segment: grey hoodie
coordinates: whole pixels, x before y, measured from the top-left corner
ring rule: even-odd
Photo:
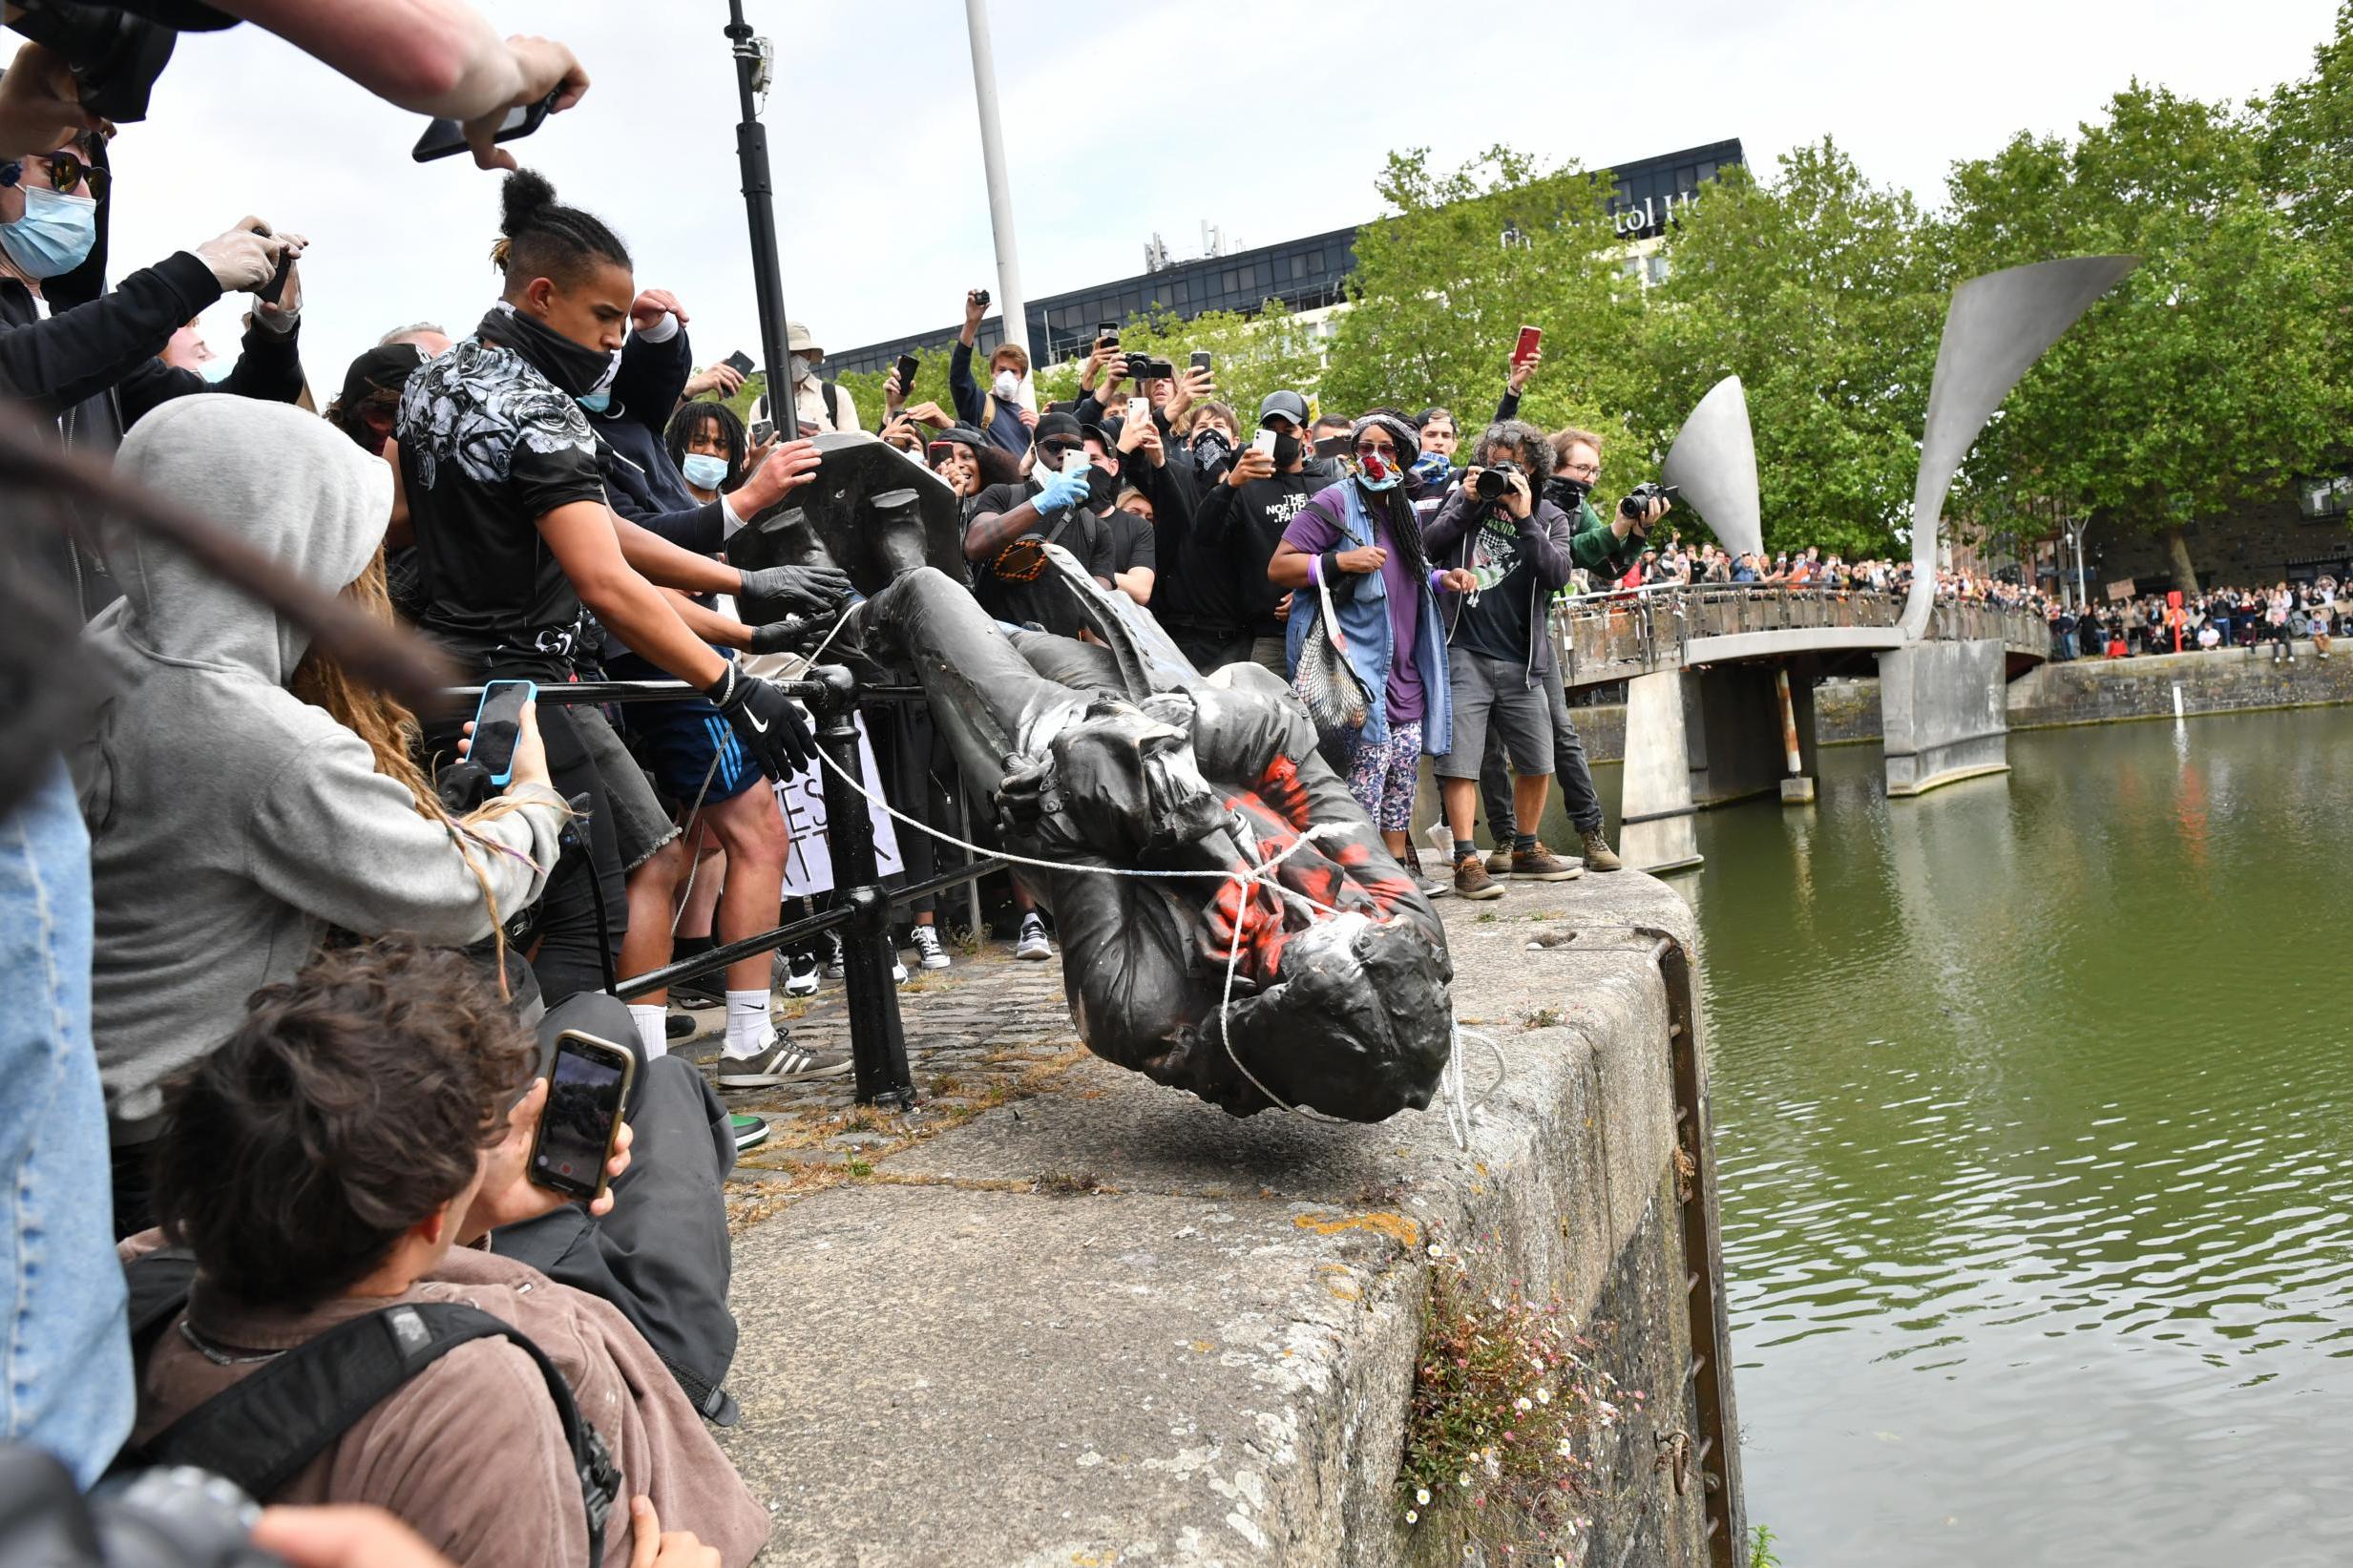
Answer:
[[[307,646],[307,636],[163,543],[129,536],[110,542],[109,560],[125,595],[93,620],[84,641],[113,688],[74,762],[92,846],[95,907],[93,1032],[116,1142],[152,1138],[163,1079],[221,1043],[238,1025],[256,988],[292,977],[330,925],[367,935],[408,930],[428,941],[460,946],[490,935],[494,921],[455,836],[419,814],[405,787],[376,771],[364,740],[284,688]],[[382,539],[391,506],[391,470],[315,414],[235,396],[170,401],[139,421],[120,449],[121,470],[221,522],[314,582],[337,590],[358,577]],[[537,896],[556,855],[562,802],[551,791],[532,790],[529,805],[478,830],[515,853],[473,845],[504,917]]]

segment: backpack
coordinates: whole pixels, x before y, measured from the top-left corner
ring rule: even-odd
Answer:
[[[557,1412],[582,1493],[589,1547],[587,1568],[601,1568],[605,1526],[623,1478],[603,1439],[581,1415],[562,1373],[527,1336],[484,1310],[457,1303],[403,1303],[350,1320],[277,1357],[190,1411],[144,1444],[125,1448],[115,1468],[193,1465],[226,1477],[257,1500],[266,1501],[367,1413],[448,1352],[477,1338],[503,1337],[524,1351],[538,1368]],[[192,1255],[182,1248],[162,1248],[125,1265],[134,1361],[142,1365],[155,1341],[185,1307],[196,1269]]]

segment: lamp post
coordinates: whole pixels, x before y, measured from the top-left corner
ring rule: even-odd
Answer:
[[[767,40],[758,38],[745,20],[743,0],[729,0],[730,21],[724,31],[730,43],[737,74],[742,117],[737,128],[737,146],[746,209],[763,359],[771,419],[779,407],[789,411],[779,423],[788,436],[799,434],[792,387],[787,387],[782,401],[776,396],[775,376],[789,373],[787,317],[781,292],[781,263],[774,220],[772,183],[766,129],[759,119],[757,97],[769,90],[772,62]]]
[[[2072,546],[2075,558],[2077,610],[2081,610],[2089,604],[2087,588],[2083,537],[2088,526],[2086,518],[2063,521],[2063,526]]]
[[[993,51],[988,25],[986,0],[966,0],[969,45],[975,81],[976,98],[998,270],[996,302],[999,309],[1002,341],[1019,346],[1028,356],[1025,305],[1020,286],[1016,238],[998,110]]]

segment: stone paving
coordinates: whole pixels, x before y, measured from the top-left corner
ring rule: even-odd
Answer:
[[[1008,943],[986,943],[977,952],[952,949],[952,968],[927,972],[912,967],[898,996],[919,1104],[906,1115],[855,1105],[851,1075],[759,1090],[724,1093],[729,1110],[762,1115],[769,1123],[770,1139],[742,1155],[729,1186],[730,1212],[737,1228],[771,1214],[783,1202],[853,1177],[870,1176],[872,1160],[964,1121],[984,1110],[1030,1097],[1085,1056],[1063,999],[1060,955],[1047,962],[1015,960]],[[826,977],[813,997],[776,999],[775,1016],[800,1041],[818,1049],[850,1049],[845,987]],[[715,1060],[724,1028],[724,1009],[683,1009],[698,1022],[697,1035],[673,1050],[698,1063]]]

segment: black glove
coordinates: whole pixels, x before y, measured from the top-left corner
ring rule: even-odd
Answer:
[[[815,757],[811,735],[798,709],[774,683],[743,673],[730,662],[724,676],[705,690],[704,696],[722,714],[763,769],[770,778],[783,779],[800,771]]]
[[[756,627],[795,614],[811,615],[829,612],[848,596],[852,587],[847,575],[831,567],[788,565],[744,571],[742,586],[735,597],[742,620]]]
[[[797,616],[788,616],[782,619],[754,627],[746,650],[755,655],[800,651],[816,641],[825,630],[825,622]]]

